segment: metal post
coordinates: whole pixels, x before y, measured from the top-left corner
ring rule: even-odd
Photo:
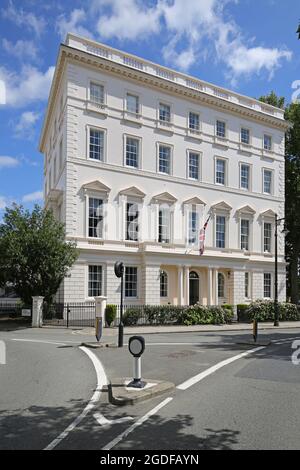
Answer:
[[[141,356],[139,357],[135,357],[134,360],[134,373],[133,377],[134,381],[139,382],[141,381],[141,376],[142,378],[141,371]]]
[[[255,343],[256,343],[258,334],[258,323],[256,319],[254,319],[253,322],[253,338]]]
[[[69,326],[69,312],[70,314],[69,304],[67,304],[67,329]]]
[[[278,217],[276,213],[275,216],[275,269],[274,290],[274,326],[279,326],[279,322],[278,301]]]
[[[121,281],[121,294],[120,311],[120,315],[119,330],[118,343],[118,347],[123,347],[123,337],[124,333],[123,316],[123,274],[122,272]]]

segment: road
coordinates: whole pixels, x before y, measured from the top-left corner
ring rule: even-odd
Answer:
[[[300,329],[268,331],[261,332],[260,339],[272,339],[272,345],[244,355],[254,347],[237,343],[250,339],[248,332],[181,333],[145,335],[146,349],[143,359],[143,377],[172,381],[177,386],[173,392],[133,406],[116,407],[108,403],[106,393],[100,390],[106,377],[132,376],[132,361],[126,347],[91,350],[79,347],[83,341],[92,340],[79,331],[46,328],[41,330],[21,329],[14,331],[0,331],[0,340],[5,342],[7,353],[7,365],[0,365],[0,449],[104,449],[121,450],[233,449],[300,449],[300,367],[291,362],[293,340],[300,339]]]

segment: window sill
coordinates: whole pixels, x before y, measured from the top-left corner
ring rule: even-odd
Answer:
[[[164,121],[157,121],[157,129],[173,134],[173,126],[172,122]]]
[[[141,115],[139,114],[132,113],[127,111],[123,111],[123,120],[137,124],[137,125],[142,126],[141,117]]]
[[[101,114],[106,117],[107,115],[107,106],[104,104],[99,104],[88,101],[86,104],[86,107],[87,111],[94,112]]]
[[[252,154],[252,146],[251,144],[239,143],[239,150],[245,152],[249,154]]]
[[[221,146],[228,148],[229,146],[229,142],[227,138],[225,137],[226,138],[215,136],[214,137],[214,143]]]
[[[188,137],[202,141],[202,134],[200,130],[196,130],[190,129],[188,127],[187,131],[187,135]]]

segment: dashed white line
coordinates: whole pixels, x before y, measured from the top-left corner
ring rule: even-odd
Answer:
[[[94,366],[96,372],[97,380],[97,386],[95,391],[91,399],[80,415],[76,419],[55,439],[43,450],[53,450],[61,441],[67,437],[70,432],[74,430],[76,426],[80,423],[95,406],[100,399],[101,393],[103,386],[107,385],[107,378],[103,367],[101,363],[95,354],[91,352],[88,348],[84,347],[79,348],[88,355],[92,362]]]

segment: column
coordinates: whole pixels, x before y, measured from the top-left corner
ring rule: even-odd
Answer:
[[[178,266],[178,305],[183,305],[183,270],[182,266]]]
[[[214,305],[218,305],[218,269],[214,269],[214,275],[213,273],[214,283]]]
[[[189,305],[189,276],[190,268],[187,266],[185,266],[184,273],[185,294],[185,305]]]
[[[208,268],[207,275],[207,305],[212,305],[212,269],[210,268]]]

